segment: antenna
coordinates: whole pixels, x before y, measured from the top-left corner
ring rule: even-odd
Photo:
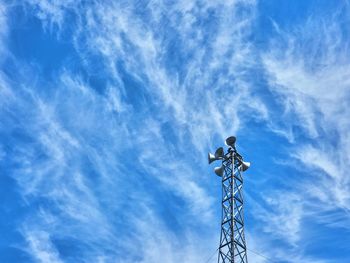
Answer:
[[[244,205],[243,194],[243,172],[247,170],[250,166],[250,162],[244,162],[242,156],[237,151],[235,147],[236,140],[236,136],[230,136],[225,140],[225,144],[229,147],[226,155],[222,146],[215,151],[215,155],[209,153],[208,158],[209,164],[219,160],[222,162],[221,166],[214,168],[215,174],[222,178],[222,212],[221,229],[218,259],[218,263],[248,263],[247,256],[247,248],[245,239],[244,228],[243,203]]]

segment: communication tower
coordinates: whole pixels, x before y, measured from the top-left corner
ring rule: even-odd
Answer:
[[[247,263],[247,249],[244,231],[244,215],[243,210],[244,206],[243,191],[243,178],[242,173],[250,167],[250,162],[244,162],[242,156],[237,151],[235,145],[236,137],[232,136],[226,139],[225,143],[228,147],[226,154],[221,146],[215,152],[215,154],[208,153],[208,160],[209,164],[215,161],[221,161],[222,163],[220,167],[215,167],[214,171],[218,176],[222,178],[222,210],[221,231],[218,258],[218,263]]]

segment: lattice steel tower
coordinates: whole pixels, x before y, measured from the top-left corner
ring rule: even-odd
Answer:
[[[247,250],[244,232],[243,199],[243,178],[242,173],[249,168],[250,164],[249,162],[244,162],[242,156],[237,151],[235,145],[236,137],[232,136],[226,139],[225,143],[228,147],[227,153],[225,153],[223,147],[219,147],[216,151],[214,155],[210,153],[208,155],[209,164],[220,159],[222,165],[214,169],[215,173],[222,178],[222,212],[221,231],[218,258],[218,263],[248,263],[246,250]]]

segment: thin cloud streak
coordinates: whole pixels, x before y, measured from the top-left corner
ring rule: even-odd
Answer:
[[[196,262],[202,262],[201,251],[206,251],[208,245],[196,246],[191,227],[183,226],[184,236],[173,235],[174,244],[186,244],[180,248],[188,254],[169,251],[172,242],[165,237],[171,235],[169,227],[152,227],[155,216],[144,218],[147,228],[133,228],[144,225],[138,221],[127,225],[135,216],[135,212],[158,210],[152,193],[147,193],[138,178],[140,173],[145,174],[146,184],[153,176],[162,191],[173,193],[186,204],[187,212],[177,218],[178,223],[195,221],[200,213],[203,226],[207,226],[212,220],[212,199],[203,185],[199,185],[201,174],[194,173],[192,164],[198,157],[191,155],[191,162],[176,161],[176,155],[187,153],[191,149],[202,152],[206,144],[199,141],[217,134],[223,137],[222,130],[228,128],[233,131],[231,123],[226,123],[225,118],[235,116],[233,129],[237,130],[240,124],[236,107],[227,107],[224,102],[229,93],[227,85],[233,90],[240,89],[230,84],[231,78],[247,87],[240,92],[241,96],[249,96],[248,84],[242,77],[244,71],[238,75],[233,71],[226,75],[222,75],[215,91],[206,91],[203,81],[196,80],[201,74],[208,83],[216,81],[212,74],[231,64],[232,58],[249,59],[249,46],[245,47],[243,29],[248,26],[249,18],[237,28],[223,26],[228,21],[217,19],[222,25],[215,45],[226,43],[220,54],[210,54],[215,47],[204,48],[205,34],[193,39],[193,48],[190,52],[183,50],[183,56],[191,55],[196,58],[192,65],[186,65],[183,71],[184,77],[168,71],[165,61],[172,59],[170,54],[163,53],[172,45],[171,40],[162,40],[154,30],[164,21],[164,15],[157,17],[157,11],[167,8],[163,6],[151,10],[149,24],[134,14],[134,7],[115,4],[109,7],[99,3],[85,9],[79,9],[72,3],[56,5],[43,1],[29,3],[35,10],[45,29],[53,30],[57,28],[63,32],[65,25],[65,13],[68,9],[76,13],[77,23],[72,40],[88,71],[92,70],[90,61],[84,59],[94,53],[106,66],[110,79],[103,90],[97,90],[64,68],[46,92],[35,93],[36,85],[17,92],[10,107],[19,117],[31,109],[18,123],[32,140],[31,144],[21,143],[17,145],[17,159],[20,164],[13,176],[18,182],[29,205],[38,198],[43,198],[52,203],[51,207],[43,207],[30,213],[23,224],[30,233],[41,233],[42,228],[47,238],[79,241],[80,245],[89,249],[81,253],[83,257],[108,261],[121,251],[133,258],[132,249],[121,242],[134,229],[133,239],[136,243],[149,239],[149,247],[155,246],[149,233],[161,232],[159,238],[169,247],[164,247],[169,253],[164,260],[171,262],[187,259]],[[32,241],[28,249],[34,258],[41,258],[43,253],[54,258],[57,253],[41,246],[40,236],[27,238]],[[162,251],[146,249],[135,261],[157,262]],[[193,20],[192,26],[212,7],[206,5],[199,9],[195,7],[188,11]],[[131,84],[124,80],[122,75],[144,87],[139,96],[133,96]],[[182,32],[175,19],[169,22],[169,28],[176,30],[186,46],[186,32]],[[168,143],[164,128],[182,131],[172,134],[173,146]],[[141,166],[131,173],[123,161],[128,163],[135,162]],[[170,10],[169,18],[182,17],[181,10]],[[144,119],[143,114],[151,115],[155,109],[163,109],[161,114]],[[237,7],[233,5],[221,10],[227,15]],[[220,92],[223,96],[217,100],[212,100],[213,92]],[[217,56],[223,58],[228,55],[223,66],[218,63]],[[92,168],[96,175],[87,175],[86,165]],[[126,212],[121,209],[130,202],[135,204]],[[211,240],[213,228],[209,226],[206,239]],[[214,61],[209,69],[203,68],[208,59]],[[139,156],[132,153],[133,147],[140,149]],[[232,34],[232,40],[222,39],[227,34]],[[97,248],[90,249],[98,239],[100,244]],[[238,104],[247,100],[242,98],[234,103]],[[233,66],[239,71],[239,62]],[[208,184],[208,178],[200,183]],[[113,188],[117,190],[113,193],[108,193]],[[215,133],[214,127],[220,127]],[[64,262],[70,259],[60,258]]]
[[[281,127],[271,119],[272,126],[277,127],[277,132],[288,135],[290,142],[294,145],[290,155],[292,159],[288,165],[296,167],[305,176],[300,178],[294,190],[290,189],[294,194],[286,197],[285,204],[269,215],[276,218],[284,214],[285,208],[295,203],[294,197],[303,193],[302,200],[297,201],[301,207],[302,213],[290,211],[289,219],[285,221],[280,220],[271,224],[272,229],[276,229],[283,224],[282,229],[289,229],[283,222],[294,222],[298,225],[302,225],[311,216],[323,224],[327,221],[331,224],[332,220],[340,222],[347,217],[350,206],[349,191],[349,179],[346,172],[350,168],[349,153],[349,139],[350,129],[348,101],[350,100],[349,84],[350,78],[349,71],[350,64],[343,59],[348,53],[348,47],[344,42],[339,22],[340,17],[339,13],[334,16],[323,18],[310,18],[307,23],[296,27],[292,31],[286,32],[278,27],[278,37],[271,41],[269,51],[262,54],[263,65],[268,75],[269,87],[272,92],[277,95],[278,100],[284,108],[284,116],[288,121],[286,127]],[[292,244],[296,241],[307,238],[304,229],[293,226],[293,230],[300,229],[299,233],[294,231],[286,233]],[[323,213],[333,214],[334,209],[344,215],[339,218],[339,214],[324,221]],[[299,141],[302,136],[306,137],[307,141],[303,143]],[[294,129],[294,134],[289,134],[293,127],[297,127],[301,130]],[[334,227],[340,227],[337,223]]]

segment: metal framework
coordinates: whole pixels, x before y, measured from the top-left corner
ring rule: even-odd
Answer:
[[[218,263],[247,263],[246,243],[244,234],[243,197],[243,180],[242,171],[244,171],[243,165],[244,165],[242,157],[237,152],[235,148],[229,148],[228,153],[225,154],[225,158],[222,158],[222,165],[223,169],[222,180],[222,214],[221,231],[218,258]]]
[[[215,173],[222,178],[222,214],[221,229],[218,259],[218,263],[247,263],[247,250],[244,232],[244,215],[243,206],[244,202],[243,197],[243,179],[242,172],[246,171],[250,166],[250,162],[244,162],[242,156],[237,151],[235,146],[236,138],[235,136],[230,136],[225,141],[225,143],[228,147],[227,153],[225,153],[223,147],[218,147],[214,154],[208,153],[208,163],[210,164],[215,161],[222,160],[222,166],[213,168]]]

